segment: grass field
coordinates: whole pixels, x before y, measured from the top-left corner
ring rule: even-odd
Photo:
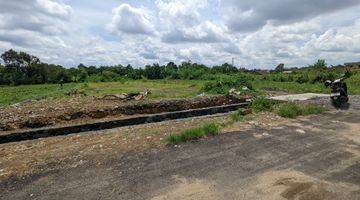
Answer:
[[[139,92],[144,90],[147,88],[151,90],[150,99],[169,99],[180,98],[193,97],[199,94],[204,81],[195,81],[173,80],[140,80],[136,81],[95,83],[73,83],[65,84],[62,90],[58,84],[29,85],[17,86],[0,86],[0,105],[7,105],[31,99],[48,98],[70,98],[66,93],[74,89],[84,90],[86,94],[90,96],[101,96],[107,94],[115,94],[133,92]]]
[[[102,96],[106,94],[114,94],[134,92],[139,92],[148,89],[152,90],[149,99],[168,99],[194,97],[202,92],[202,88],[207,81],[201,80],[172,80],[165,79],[161,80],[132,80],[119,82],[79,83],[70,83],[64,85],[62,90],[58,84],[31,85],[13,86],[0,86],[0,105],[7,105],[31,99],[52,98],[70,98],[66,93],[75,89],[82,90],[89,96]],[[307,92],[320,93],[330,93],[330,89],[325,87],[322,83],[302,83],[302,84],[295,82],[279,82],[268,80],[263,80],[260,75],[253,75],[253,80],[251,83],[253,87],[258,93],[266,90],[275,91],[283,91],[291,93],[303,93]],[[360,73],[358,73],[346,80],[349,90],[350,95],[360,94]]]
[[[254,76],[256,77],[254,81],[252,83],[254,88],[261,91],[262,90],[280,91],[284,91],[292,93],[304,93],[308,92],[319,93],[330,93],[330,89],[325,87],[323,83],[308,83],[286,82],[279,82],[268,80],[264,80],[259,76]],[[356,73],[345,81],[347,83],[348,89],[350,95],[356,95],[360,94],[360,73]]]

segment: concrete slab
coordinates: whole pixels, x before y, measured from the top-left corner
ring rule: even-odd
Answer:
[[[301,94],[297,94],[285,95],[270,97],[270,98],[274,100],[287,101],[303,101],[320,97],[327,97],[331,96],[329,94],[325,94],[309,93],[305,93]]]

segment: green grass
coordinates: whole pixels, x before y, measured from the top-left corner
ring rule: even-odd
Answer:
[[[233,122],[241,121],[244,120],[244,109],[241,108],[235,111],[236,112],[231,113],[230,117]]]
[[[360,74],[359,72],[355,74],[349,78],[344,81],[346,82],[348,87],[348,91],[350,95],[360,94]]]
[[[301,84],[296,82],[279,82],[264,80],[255,80],[253,84],[255,89],[258,90],[269,90],[280,91],[284,91],[292,93],[306,93],[310,92],[315,93],[328,93],[331,91],[327,88],[323,86],[325,85],[318,83],[313,84],[309,83],[305,83]]]
[[[73,83],[69,84],[65,84],[62,90],[58,84],[51,84],[33,85],[11,86],[1,86],[0,89],[0,105],[6,105],[15,103],[30,99],[45,98],[50,97],[57,98],[64,97],[66,92],[67,92],[77,87],[77,84]]]
[[[298,83],[294,81],[292,82],[280,82],[269,80],[267,80],[261,79],[261,76],[255,76],[254,80],[252,83],[254,89],[257,90],[265,90],[284,91],[292,93],[306,93],[310,92],[315,93],[330,93],[330,89],[325,87],[323,83]],[[360,73],[358,72],[353,74],[350,78],[346,79],[345,82],[346,82],[348,87],[348,91],[350,95],[359,95],[360,93]]]
[[[176,80],[130,80],[132,81],[112,82],[86,83],[73,83],[65,84],[62,90],[58,84],[27,85],[17,86],[0,86],[0,105],[7,105],[31,99],[44,98],[70,98],[66,93],[74,89],[79,89],[85,91],[86,94],[92,96],[102,96],[106,94],[115,94],[133,92],[139,92],[149,88],[152,91],[148,99],[170,99],[194,97],[199,93],[203,85],[204,81]]]
[[[269,111],[269,112],[273,111],[274,107],[276,104],[277,103],[273,100],[261,97],[257,98],[251,102],[251,107],[254,112],[258,112]]]
[[[297,116],[304,115],[319,114],[324,112],[327,110],[323,107],[318,105],[298,105],[294,103],[285,103],[280,105],[277,112],[279,116],[289,118],[296,118]]]
[[[106,94],[114,94],[143,91],[145,88],[150,89],[152,93],[147,97],[150,99],[170,99],[194,97],[198,94],[202,92],[205,86],[210,81],[200,80],[170,80],[166,79],[160,80],[126,80],[124,79],[117,82],[101,82],[95,83],[91,82],[87,83],[73,83],[65,84],[62,90],[58,84],[29,85],[15,86],[0,86],[0,106],[16,103],[30,99],[47,98],[70,98],[65,94],[73,89],[80,89],[90,96],[102,96]],[[261,94],[262,91],[271,90],[284,91],[292,93],[303,93],[307,92],[320,93],[330,93],[330,89],[325,87],[322,83],[302,83],[302,84],[295,82],[278,82],[266,79],[266,81],[262,75],[247,75],[243,77],[245,82],[249,82],[253,87],[256,94]],[[350,95],[360,94],[360,73],[357,72],[347,79],[348,90]],[[223,87],[222,82],[219,87],[223,93],[227,92],[230,86]],[[230,76],[224,75],[223,80],[232,80]],[[239,84],[242,83],[242,79],[238,79]],[[270,76],[274,76],[277,74],[269,75]]]
[[[186,141],[198,139],[208,135],[215,135],[219,133],[220,131],[220,126],[214,123],[207,123],[209,124],[204,124],[203,126],[186,130],[181,133],[182,134],[177,134],[171,135],[166,138],[166,141],[170,144],[176,144],[182,142],[186,142]]]

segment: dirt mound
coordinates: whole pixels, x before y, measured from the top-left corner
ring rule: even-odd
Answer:
[[[246,199],[262,199],[273,200],[277,199],[292,200],[333,200],[331,199],[344,200],[351,199],[351,192],[355,191],[359,188],[353,185],[342,183],[333,183],[320,180],[314,178],[297,171],[283,170],[285,171],[273,171],[265,173],[261,175],[247,188],[243,191],[241,193],[245,194]]]
[[[73,123],[76,124],[84,121],[88,122],[95,121],[99,119],[110,118],[114,117],[119,118],[131,115],[148,114],[177,111],[215,106],[245,102],[247,97],[239,98],[232,96],[213,96],[211,97],[201,97],[193,99],[166,100],[154,101],[145,101],[139,102],[133,101],[127,102],[112,100],[97,99],[92,97],[76,98],[68,100],[56,101],[49,101],[45,100],[41,101],[15,105],[6,107],[0,108],[0,114],[1,118],[0,127],[0,131],[9,131],[19,129],[36,128],[53,125],[57,125]]]

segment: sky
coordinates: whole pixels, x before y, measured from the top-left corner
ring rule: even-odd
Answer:
[[[0,53],[10,49],[28,52],[38,57],[44,62],[59,64],[69,68],[80,64],[101,66],[105,65],[130,64],[136,67],[142,67],[147,64],[157,63],[164,64],[171,61],[179,64],[183,61],[191,61],[211,66],[233,61],[236,67],[271,69],[282,62],[288,67],[306,66],[313,63],[318,59],[324,59],[331,65],[360,61],[360,0],[217,0],[79,0],[0,0]]]

